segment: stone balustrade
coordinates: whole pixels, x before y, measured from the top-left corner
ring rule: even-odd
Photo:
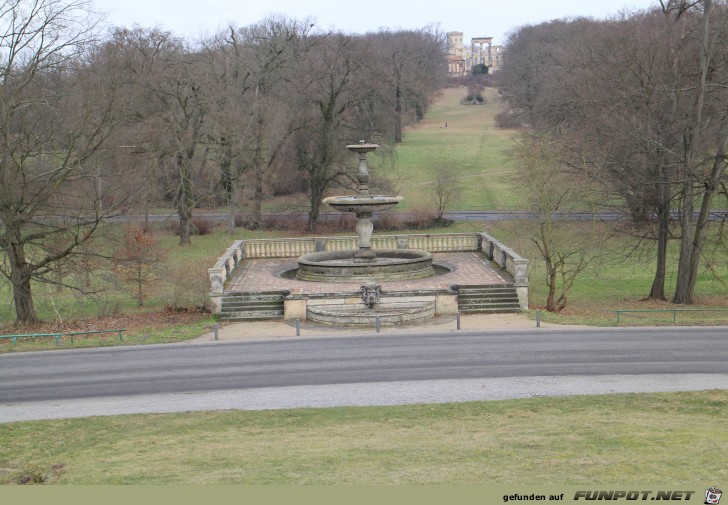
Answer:
[[[486,233],[479,233],[481,240],[481,249],[488,258],[496,263],[513,277],[515,286],[519,297],[519,303],[523,309],[528,309],[528,259],[523,258],[510,248]]]
[[[264,239],[243,241],[243,257],[248,258],[275,258],[298,257],[302,255],[315,252],[352,250],[357,248],[357,237],[351,236],[327,237]],[[372,246],[373,250],[396,249],[414,249],[432,252],[462,252],[479,250],[479,239],[478,234],[470,233],[458,234],[431,234],[385,235],[372,236]]]
[[[310,238],[292,238],[290,239],[278,239],[250,240],[244,241],[244,258],[275,258],[296,257],[316,251],[316,239]]]
[[[213,305],[212,309],[213,313],[219,313],[219,308],[220,298],[224,292],[224,288],[225,284],[244,257],[242,239],[234,242],[218,260],[212,268],[208,269],[208,272],[211,285],[211,297]]]
[[[481,248],[488,258],[497,263],[500,267],[508,272],[514,279],[514,285],[528,285],[528,260],[522,257],[499,241],[486,233],[479,233],[481,240]]]

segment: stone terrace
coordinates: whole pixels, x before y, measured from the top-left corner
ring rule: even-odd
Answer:
[[[353,250],[357,247],[356,237],[335,236],[279,239],[236,240],[208,271],[211,284],[211,306],[214,314],[226,313],[225,317],[264,316],[283,313],[286,318],[306,318],[308,304],[341,304],[356,303],[360,298],[361,282],[310,282],[296,279],[292,271],[298,267],[297,258],[311,252]],[[382,296],[402,302],[435,302],[437,315],[455,313],[462,301],[464,310],[496,310],[505,303],[504,296],[512,303],[514,295],[521,309],[528,309],[528,260],[486,233],[457,233],[453,234],[419,234],[383,235],[371,237],[373,250],[412,249],[433,253],[433,264],[448,268],[449,272],[431,277],[411,280],[377,281],[382,287]],[[486,302],[489,307],[479,307]]]
[[[384,292],[446,289],[454,285],[481,284],[509,284],[514,282],[511,276],[492,262],[481,252],[455,252],[453,253],[433,253],[433,263],[451,269],[449,273],[428,278],[404,281],[380,282]],[[295,258],[256,258],[242,261],[225,288],[225,292],[288,290],[292,292],[305,293],[358,292],[362,283],[341,283],[311,282],[282,278],[281,274],[298,266]]]

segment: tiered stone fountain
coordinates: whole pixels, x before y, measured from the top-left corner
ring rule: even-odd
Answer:
[[[397,302],[383,302],[379,299],[386,294],[377,282],[410,280],[436,275],[432,263],[432,254],[426,251],[403,249],[373,250],[372,245],[373,225],[371,219],[373,213],[384,211],[398,204],[402,198],[397,196],[370,195],[367,163],[367,154],[377,149],[378,145],[362,142],[345,147],[359,156],[357,195],[341,196],[327,198],[323,201],[336,210],[355,214],[357,218],[356,229],[358,240],[358,249],[342,251],[328,251],[312,253],[301,256],[298,260],[297,278],[306,281],[344,283],[361,282],[361,303],[308,305],[307,317],[313,321],[326,324],[349,325],[400,324],[419,320],[434,316],[436,303],[419,301]]]
[[[381,250],[373,251],[371,239],[373,230],[372,213],[386,210],[396,205],[401,201],[401,197],[395,196],[370,195],[367,161],[367,154],[380,146],[363,142],[345,147],[351,151],[359,154],[359,171],[357,176],[358,186],[356,195],[325,198],[324,202],[339,211],[353,213],[357,216],[356,230],[358,237],[358,250],[318,252],[301,256],[298,260],[299,267],[297,277],[302,280],[328,282],[366,282],[388,280],[404,280],[428,277],[435,274],[432,265],[432,256],[430,252],[407,249]]]

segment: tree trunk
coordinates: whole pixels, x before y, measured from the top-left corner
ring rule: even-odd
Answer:
[[[311,231],[315,231],[320,212],[320,209],[322,201],[322,195],[317,192],[313,192],[311,199],[311,206],[309,211],[308,230]]]
[[[661,300],[666,300],[665,291],[665,281],[667,266],[667,252],[669,235],[670,210],[669,205],[665,206],[663,201],[659,215],[657,246],[657,257],[655,277],[649,294],[649,298]]]
[[[550,312],[556,312],[555,294],[556,290],[556,270],[551,266],[549,269],[547,281],[548,287],[548,292],[546,304],[546,310]]]
[[[255,143],[255,149],[253,155],[254,183],[254,197],[252,219],[253,225],[256,229],[261,227],[262,223],[262,206],[264,183],[265,167],[263,163],[264,127],[264,115],[259,113],[258,117]]]
[[[394,129],[394,143],[402,143],[402,115],[401,94],[401,90],[398,82],[395,89],[395,106]]]
[[[262,226],[262,211],[263,189],[263,179],[262,174],[256,173],[255,181],[254,196],[252,214],[252,223],[254,228],[257,229]]]
[[[223,197],[228,210],[227,230],[229,234],[235,233],[235,220],[237,197],[237,179],[233,173],[233,169],[232,150],[227,139],[223,137],[220,141],[221,148],[220,161],[221,183],[223,193]]]
[[[236,226],[236,214],[237,206],[236,208],[237,196],[237,185],[235,181],[231,181],[231,186],[229,192],[229,194],[226,199],[228,200],[228,224],[227,229],[229,234],[234,234]]]
[[[181,203],[178,207],[178,211],[180,227],[180,236],[179,245],[190,245],[191,243],[190,233],[191,223],[191,213],[188,208],[187,210]]]
[[[15,325],[31,325],[36,324],[38,320],[34,305],[31,288],[31,273],[28,265],[25,259],[25,253],[22,245],[15,245],[11,244],[7,251],[9,261],[11,270],[11,281],[13,288],[13,296],[16,314]]]
[[[177,168],[180,179],[177,205],[180,222],[180,238],[179,245],[191,245],[191,229],[192,211],[194,204],[193,186],[191,178],[192,176],[189,169],[190,159],[186,160],[179,154]]]
[[[682,207],[680,220],[681,226],[681,243],[676,286],[673,302],[680,304],[693,304],[693,299],[689,289],[690,279],[690,260],[693,249],[693,232],[694,188],[693,190],[694,176],[693,171],[695,154],[691,138],[686,141],[688,147],[688,152],[686,153],[685,172],[683,177]]]
[[[718,189],[721,176],[725,169],[726,145],[728,142],[728,118],[724,117],[722,121],[721,130],[721,136],[714,159],[713,166],[710,175],[705,182],[705,185],[701,207],[695,227],[689,267],[689,277],[687,291],[689,295],[690,299],[694,299],[694,293],[697,281],[700,259],[705,241],[705,232],[709,224],[710,213],[712,205],[712,200]]]
[[[143,265],[137,265],[137,302],[140,307],[144,306],[144,282],[142,268],[143,270]]]

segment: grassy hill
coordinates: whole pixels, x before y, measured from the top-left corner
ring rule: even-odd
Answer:
[[[465,105],[461,103],[467,91],[465,87],[446,88],[439,99],[432,105],[425,118],[418,124],[406,131],[403,143],[397,146],[395,160],[384,160],[373,155],[371,164],[373,173],[385,172],[390,178],[402,178],[401,194],[405,198],[401,210],[431,208],[434,200],[429,192],[436,171],[449,168],[453,172],[462,191],[461,199],[453,203],[452,210],[513,210],[521,208],[521,202],[514,192],[510,177],[514,171],[513,163],[508,154],[512,132],[496,128],[494,117],[500,108],[497,90],[487,88],[485,92],[486,103],[482,105]]]

